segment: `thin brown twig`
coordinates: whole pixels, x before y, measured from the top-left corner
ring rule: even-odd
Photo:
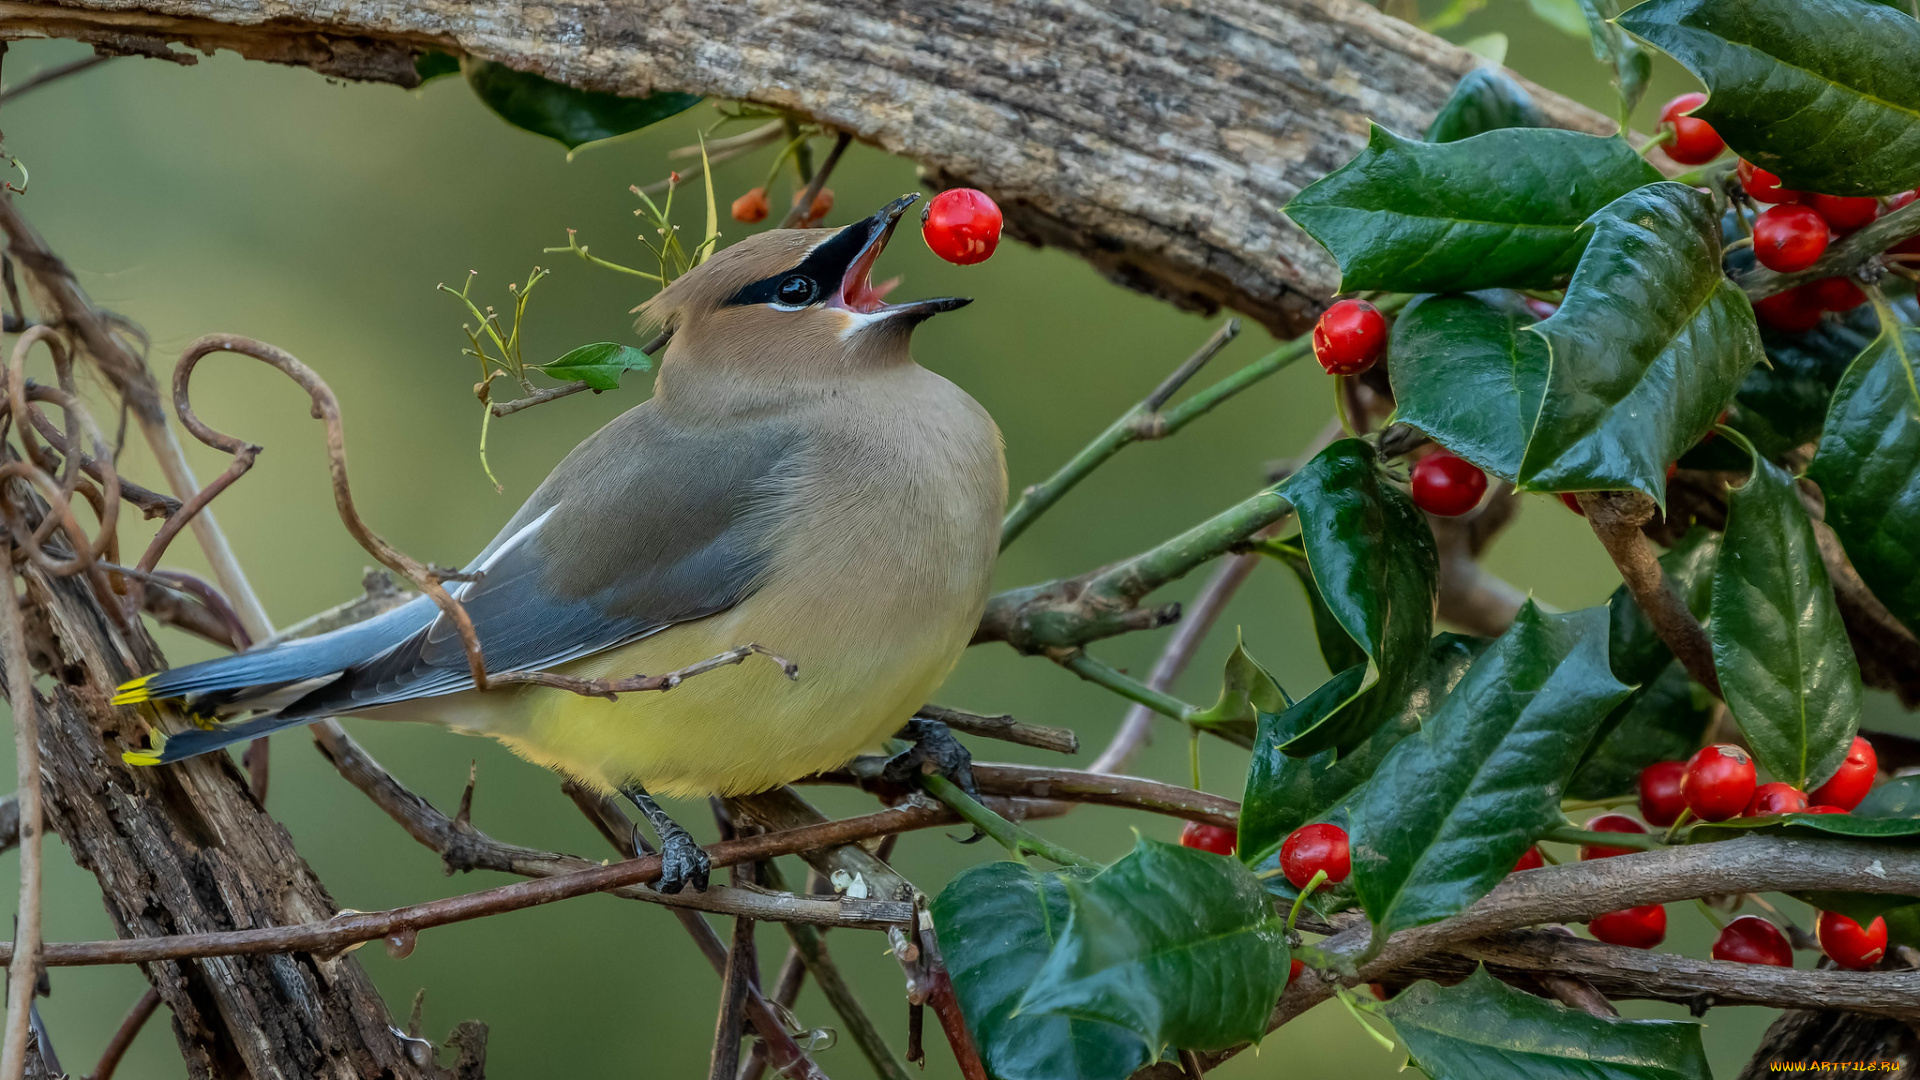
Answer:
[[[21,1080],[25,1072],[28,1040],[32,1038],[29,1007],[35,996],[39,970],[37,959],[41,951],[42,823],[44,819],[39,748],[39,727],[33,682],[34,674],[27,652],[24,622],[10,572],[0,582],[6,594],[0,601],[0,636],[4,636],[5,661],[9,702],[14,727],[20,807],[20,882],[13,951],[17,950],[23,961],[9,972],[4,1048],[0,1050],[0,1080]],[[0,556],[10,556],[10,546],[0,541]],[[10,558],[4,558],[0,565],[10,565]]]
[[[34,90],[58,80],[79,73],[114,58],[111,54],[97,54],[43,69],[14,86],[0,88],[0,105],[4,105]]]
[[[1680,661],[1690,677],[1719,697],[1721,692],[1708,635],[1669,582],[1655,552],[1641,528],[1651,520],[1656,506],[1651,497],[1639,492],[1582,492],[1577,496],[1591,527],[1613,560],[1631,595],[1649,620],[1659,637]]]
[[[532,407],[591,389],[590,385],[582,380],[541,389],[525,396],[504,402],[489,402],[489,410],[495,418],[502,418]]]
[[[111,1080],[121,1061],[146,1023],[158,1009],[162,999],[157,991],[149,987],[135,1003],[115,1031],[94,1070],[85,1080]]]
[[[658,675],[636,675],[614,680],[584,679],[546,671],[517,671],[491,675],[488,680],[495,685],[516,684],[536,685],[563,690],[579,695],[615,700],[620,693],[673,690],[686,679],[739,663],[754,655],[765,656],[777,664],[789,679],[798,680],[799,666],[756,643],[748,643],[678,670]]]
[[[744,1035],[744,1009],[746,996],[754,977],[749,966],[753,955],[753,920],[742,917],[736,917],[722,982],[721,1007],[718,1013],[708,1076],[710,1080],[733,1080],[739,1067],[741,1041]]]
[[[1024,800],[1097,804],[1145,811],[1232,828],[1237,824],[1240,807],[1235,800],[1158,781],[1113,773],[1000,763],[975,762],[971,765],[977,787],[984,794]],[[803,782],[852,784],[865,787],[880,784],[880,771],[886,759],[875,757],[858,759],[846,769],[809,778]]]
[[[929,703],[918,710],[916,716],[938,721],[958,732],[1068,754],[1077,753],[1079,746],[1078,735],[1072,729],[1023,722],[1010,715],[986,716]]]
[[[851,133],[842,131],[838,134],[834,145],[820,167],[797,197],[795,203],[780,224],[780,228],[789,229],[811,224],[811,208],[852,139]]]

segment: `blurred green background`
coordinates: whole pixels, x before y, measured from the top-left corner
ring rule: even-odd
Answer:
[[[572,444],[648,393],[643,375],[600,397],[577,396],[493,424],[490,460],[506,492],[494,492],[475,456],[480,420],[457,302],[433,289],[477,271],[476,295],[494,304],[536,264],[555,269],[530,303],[528,359],[540,361],[592,340],[638,343],[628,311],[647,295],[628,279],[540,249],[564,243],[568,227],[602,256],[643,265],[629,185],[663,178],[667,154],[715,118],[705,105],[630,139],[567,156],[557,145],[506,126],[452,78],[410,93],[220,55],[191,66],[122,58],[7,105],[4,143],[33,173],[21,206],[98,302],[142,324],[163,377],[186,342],[214,330],[250,335],[290,349],[329,380],[345,408],[356,496],[369,523],[416,557],[456,565],[480,548]],[[395,961],[375,945],[359,952],[399,1017],[423,987],[429,1036],[471,1016],[490,1025],[490,1076],[704,1076],[719,983],[669,914],[649,905],[592,897],[425,933],[411,958]],[[1075,258],[1008,243],[990,263],[964,269],[939,262],[905,229],[878,272],[905,275],[900,297],[960,293],[979,302],[919,331],[918,358],[976,395],[1004,428],[1014,490],[1040,479],[1152,386],[1218,325],[1109,285]],[[1152,544],[1255,490],[1269,461],[1291,455],[1331,416],[1325,378],[1308,362],[1257,387],[1172,441],[1130,448],[1040,521],[1001,561],[1002,587],[1078,572]],[[268,446],[254,471],[218,503],[219,516],[277,624],[354,596],[367,558],[341,530],[328,495],[321,432],[296,389],[256,363],[220,357],[202,367],[195,402],[211,424]],[[415,844],[291,732],[276,738],[271,806],[343,907],[377,909],[502,883],[490,873],[446,880],[436,857]],[[447,809],[477,759],[476,825],[503,840],[599,857],[609,854],[549,775],[491,744],[426,728],[348,720],[349,728],[407,784]],[[1079,729],[1090,761],[1125,711],[1124,703],[1052,665],[994,646],[970,651],[940,701]],[[1280,567],[1264,567],[1235,602],[1177,692],[1207,701],[1236,631],[1296,696],[1325,678],[1297,583]],[[1536,498],[1490,555],[1490,568],[1560,609],[1602,603],[1617,580],[1585,525],[1550,500]],[[1324,1006],[1217,1075],[1392,1077],[1403,1060],[1368,1041],[1341,1008]],[[1612,90],[1584,43],[1545,26],[1518,0],[1496,0],[1445,32],[1456,40],[1504,31],[1518,72],[1609,112]],[[86,1072],[144,982],[133,968],[55,969],[44,1015],[67,1070]],[[843,930],[828,939],[887,1034],[902,1046],[907,1015],[898,972],[877,935]],[[49,843],[48,940],[111,937],[94,882]],[[917,185],[912,165],[856,145],[834,178],[838,225]],[[1123,854],[1138,831],[1172,840],[1171,820],[1090,807],[1040,829],[1102,860]],[[929,832],[902,838],[896,864],[928,891],[996,851]],[[1737,1073],[1770,1016],[1750,1009],[1711,1012],[1705,1037],[1721,1077]],[[119,1075],[170,1078],[184,1074],[163,1016],[147,1026]],[[7,82],[86,53],[70,43],[24,42],[5,55]],[[1134,771],[1184,781],[1185,740],[1168,724]],[[1238,797],[1245,755],[1211,741],[1203,746],[1206,787]],[[1164,641],[1166,631],[1099,644],[1099,657],[1144,673]],[[1704,956],[1711,933],[1696,910],[1675,904],[1668,948]],[[761,180],[770,151],[719,169],[721,206]],[[1644,129],[1664,99],[1692,86],[1664,61],[1637,118]],[[1272,347],[1252,328],[1213,363],[1216,377]],[[836,1079],[871,1073],[845,1040],[818,1057]],[[872,802],[846,791],[810,792],[831,813],[860,813]],[[796,1010],[810,1027],[838,1022],[810,986]],[[174,663],[211,656],[211,647],[163,631]],[[928,1077],[956,1076],[949,1053],[930,1031]],[[1046,755],[993,743],[975,747],[984,759],[1043,760]],[[702,836],[712,835],[704,805],[670,807]],[[777,928],[762,928],[768,975],[786,947]],[[124,466],[135,479],[159,482],[137,446]],[[12,903],[17,859],[5,856],[0,891]],[[198,570],[193,544],[180,542],[170,557]],[[225,463],[206,451],[195,456],[203,478]],[[1877,698],[1870,722],[1904,724]],[[1198,579],[1167,589],[1168,600],[1189,597]]]

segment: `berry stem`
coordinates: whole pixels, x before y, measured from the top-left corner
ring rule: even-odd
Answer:
[[[1675,136],[1675,130],[1670,126],[1665,126],[1639,147],[1637,153],[1644,158],[1648,156],[1656,149],[1672,142]]]
[[[1687,825],[1693,817],[1691,807],[1684,807],[1673,823],[1666,831],[1662,838],[1662,843],[1673,844],[1681,829]]]
[[[1295,898],[1290,910],[1286,925],[1287,932],[1292,934],[1296,922],[1308,896],[1327,880],[1328,876],[1325,870],[1317,870],[1305,888],[1301,889]]]
[[[1336,995],[1362,1029],[1377,1043],[1389,1052],[1393,1052],[1396,1047],[1394,1041],[1381,1033],[1365,1020],[1355,1003],[1356,996],[1353,991],[1344,986],[1336,986],[1335,991]]]
[[[1017,858],[1023,854],[1034,854],[1061,865],[1099,869],[1101,864],[1051,842],[1008,820],[976,800],[947,778],[936,774],[928,774],[921,778],[926,791],[956,813],[965,821],[997,842]]]
[[[1695,898],[1694,902],[1701,912],[1714,927],[1718,931],[1725,930],[1728,922],[1703,899]]]
[[[1101,686],[1137,704],[1141,705],[1186,724],[1200,709],[1160,691],[1156,691],[1106,664],[1091,657],[1082,650],[1061,661],[1062,665],[1082,678]]]

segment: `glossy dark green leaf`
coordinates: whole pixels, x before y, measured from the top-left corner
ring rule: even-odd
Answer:
[[[1611,21],[1620,13],[1621,5],[1617,0],[1576,0],[1589,25],[1590,41],[1595,57],[1612,69],[1617,99],[1616,116],[1624,128],[1633,110],[1644,95],[1651,75],[1651,58],[1630,36]]]
[[[1271,897],[1240,861],[1141,838],[1132,852],[1087,881],[1067,881],[1071,910],[1064,932],[1018,1007],[1020,1015],[1055,1013],[1116,1024],[1138,1034],[1155,1054],[1165,1048],[1208,1050],[1260,1039],[1289,971],[1284,921],[1275,914]]]
[[[1920,776],[1908,775],[1894,778],[1873,788],[1853,812],[1856,816],[1888,818],[1920,818]]]
[[[652,360],[638,349],[610,342],[603,342],[577,347],[538,369],[558,380],[586,382],[594,391],[617,390],[623,373],[634,370],[646,371],[651,369]]]
[[[414,67],[422,85],[440,78],[459,75],[462,69],[459,58],[448,53],[436,51],[429,51],[414,55]]]
[[[1821,436],[1833,392],[1847,368],[1877,332],[1869,309],[1861,308],[1869,328],[1862,335],[1854,317],[1824,319],[1814,330],[1803,334],[1784,333],[1761,325],[1761,336],[1768,363],[1756,366],[1741,384],[1728,423],[1750,439],[1762,456],[1774,461]],[[1724,454],[1714,466],[1723,469],[1744,469],[1746,460],[1733,445],[1717,442],[1712,445]]]
[[[1479,66],[1462,77],[1426,132],[1426,141],[1434,143],[1452,142],[1501,128],[1537,128],[1547,126],[1544,115],[1528,93],[1518,82],[1497,68]]]
[[[1899,334],[1882,334],[1852,363],[1835,391],[1818,451],[1808,471],[1826,496],[1826,520],[1841,541],[1852,564],[1880,600],[1909,627],[1920,631],[1920,512],[1920,381],[1916,381],[1914,361],[1920,350],[1920,332],[1908,327]]]
[[[1694,684],[1676,660],[1651,682],[1641,687],[1604,723],[1566,789],[1567,797],[1577,799],[1604,799],[1634,793],[1640,772],[1656,762],[1687,759],[1699,746],[1713,713],[1711,694]]]
[[[602,92],[581,90],[494,62],[469,59],[461,65],[469,85],[485,105],[513,125],[562,143],[570,152],[585,144],[630,133],[689,109],[702,99],[697,95],[664,91],[640,97],[626,97]]]
[[[1537,491],[1640,490],[1664,503],[1666,468],[1707,432],[1762,353],[1753,311],[1744,294],[1721,273],[1718,221],[1709,197],[1680,183],[1662,182],[1628,193],[1594,216],[1594,233],[1558,311],[1526,330],[1547,339],[1551,358],[1547,389],[1520,468],[1520,487]]]
[[[1040,873],[1020,863],[1004,861],[972,867],[958,876],[934,899],[931,910],[944,959],[963,1012],[987,1068],[995,1080],[1123,1080],[1147,1062],[1146,1045],[1133,1033],[1106,1023],[1054,1014],[1016,1014],[1016,1006],[1045,962],[1068,919],[1069,909],[1065,881],[1085,874],[1068,870]]]
[[[1548,379],[1549,351],[1545,338],[1521,331],[1535,320],[1530,314],[1496,294],[1427,296],[1408,306],[1395,320],[1390,351],[1390,375],[1398,407],[1396,419],[1428,433],[1438,443],[1490,473],[1511,480],[1519,470]]]
[[[1255,734],[1258,713],[1282,711],[1292,704],[1279,682],[1247,653],[1243,643],[1239,643],[1227,659],[1223,672],[1221,693],[1213,706],[1189,717],[1187,722],[1197,727],[1235,733],[1251,740]]]
[[[1737,154],[1780,176],[1788,188],[1838,195],[1890,195],[1920,183],[1920,79],[1920,20],[1867,0],[1650,0],[1619,17],[1618,25],[1677,59],[1711,89],[1708,102],[1692,114],[1708,121]]]
[[[1304,554],[1295,554],[1290,551],[1281,557],[1295,573],[1305,592],[1310,606],[1317,644],[1329,672],[1338,673],[1366,663],[1368,656],[1348,634],[1331,612],[1313,579],[1310,567]]]
[[[1286,836],[1303,824],[1326,819],[1372,776],[1381,761],[1393,746],[1420,727],[1457,684],[1488,643],[1481,639],[1443,632],[1430,641],[1424,677],[1417,687],[1392,705],[1389,716],[1375,726],[1371,735],[1348,753],[1326,750],[1305,759],[1285,754],[1286,728],[1279,714],[1262,713],[1249,767],[1239,822],[1239,854],[1249,865],[1262,869],[1273,860]],[[1388,705],[1384,696],[1364,703],[1381,709]]]
[[[1571,274],[1591,233],[1581,223],[1619,196],[1661,177],[1623,141],[1555,129],[1502,128],[1455,142],[1436,144],[1406,139],[1375,125],[1368,146],[1354,160],[1299,192],[1285,212],[1339,260],[1343,290],[1374,289],[1408,292],[1466,291],[1492,287],[1558,287]]]
[[[1298,729],[1287,751],[1302,757],[1329,748],[1348,750],[1366,738],[1382,716],[1355,706],[1356,699],[1381,687],[1391,701],[1422,676],[1437,596],[1437,553],[1425,517],[1380,468],[1374,448],[1359,439],[1345,439],[1330,445],[1278,488],[1293,506],[1302,530],[1300,538],[1315,582],[1332,616],[1370,659],[1362,677],[1349,696],[1314,716],[1312,724]]]
[[[1352,803],[1352,857],[1355,886],[1379,934],[1448,918],[1481,897],[1506,875],[1541,832],[1563,821],[1559,805],[1567,778],[1604,716],[1630,692],[1612,676],[1607,660],[1607,612],[1600,607],[1564,615],[1547,615],[1528,601],[1509,629],[1478,659],[1421,730],[1396,744]]]
[[[1369,1010],[1387,1017],[1423,1072],[1433,1080],[1712,1080],[1697,1023],[1601,1018],[1507,986],[1481,968],[1453,988],[1422,980]]]
[[[1807,791],[1832,775],[1851,745],[1861,703],[1860,674],[1809,519],[1789,474],[1765,460],[1756,460],[1750,480],[1728,494],[1729,511],[1713,579],[1711,634],[1715,666],[1725,699],[1759,763],[1776,778]]]

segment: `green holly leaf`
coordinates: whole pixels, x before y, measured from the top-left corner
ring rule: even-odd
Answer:
[[[1279,713],[1262,712],[1252,752],[1239,822],[1239,856],[1251,866],[1263,869],[1274,860],[1287,835],[1302,825],[1328,818],[1368,781],[1388,752],[1407,735],[1419,730],[1489,643],[1483,639],[1443,632],[1430,641],[1423,677],[1414,689],[1391,703],[1383,694],[1364,703],[1385,713],[1370,735],[1346,754],[1329,749],[1303,759],[1283,751],[1285,726]],[[1281,879],[1269,879],[1270,888]]]
[[[1908,775],[1892,779],[1873,788],[1855,809],[1854,815],[1861,817],[1920,819],[1920,776]]]
[[[1620,13],[1619,4],[1614,0],[1576,0],[1588,24],[1590,41],[1595,57],[1613,70],[1613,82],[1618,100],[1617,116],[1624,131],[1633,110],[1645,93],[1651,74],[1651,57],[1611,20]]]
[[[602,342],[578,347],[569,351],[557,359],[537,368],[549,376],[564,381],[583,381],[594,391],[617,390],[623,372],[634,370],[646,371],[651,369],[652,360],[638,349],[610,342]]]
[[[1566,615],[1547,615],[1529,600],[1509,629],[1479,658],[1422,729],[1396,744],[1352,804],[1353,881],[1378,935],[1456,915],[1495,886],[1539,835],[1564,820],[1559,807],[1565,782],[1602,719],[1629,693],[1607,666],[1607,611],[1598,607]]]
[[[1426,141],[1433,143],[1453,142],[1489,131],[1505,128],[1540,128],[1548,126],[1543,113],[1524,88],[1515,80],[1496,68],[1479,66],[1461,78],[1426,133]]]
[[[586,144],[627,134],[687,110],[702,100],[699,95],[664,91],[640,97],[628,97],[602,92],[581,90],[497,63],[469,58],[461,63],[469,86],[487,107],[515,126],[561,143],[571,152]]]
[[[1347,751],[1367,737],[1384,715],[1355,706],[1358,698],[1378,691],[1393,701],[1422,676],[1437,596],[1437,553],[1424,516],[1380,468],[1375,450],[1362,440],[1348,439],[1333,443],[1277,489],[1293,505],[1302,530],[1300,540],[1316,584],[1333,617],[1369,659],[1359,678],[1334,702],[1317,691],[1318,705],[1305,713],[1288,712],[1303,722],[1293,731],[1287,752],[1303,757],[1332,747]]]
[[[1826,523],[1834,529],[1855,569],[1889,610],[1910,627],[1920,631],[1920,528],[1920,383],[1915,377],[1914,356],[1920,349],[1920,331],[1904,328],[1875,339],[1849,367],[1834,394],[1818,449],[1807,474],[1819,484],[1826,498]]]
[[[1591,234],[1582,223],[1618,197],[1661,177],[1622,140],[1553,129],[1501,128],[1454,142],[1435,144],[1404,138],[1375,125],[1368,146],[1350,162],[1300,191],[1284,211],[1338,260],[1342,274],[1341,291],[1376,289],[1405,292],[1468,291],[1490,287],[1555,288],[1566,282]]]
[[[1891,195],[1920,183],[1920,84],[1912,76],[1920,66],[1920,22],[1908,14],[1865,0],[1649,0],[1618,18],[1619,26],[1677,59],[1711,89],[1708,102],[1692,114],[1709,122],[1738,155],[1780,176],[1787,188],[1846,196]]]
[[[1806,513],[1790,476],[1772,463],[1756,457],[1751,479],[1728,495],[1728,518],[1713,578],[1711,635],[1716,669],[1726,701],[1760,764],[1777,778],[1806,791],[1829,778],[1845,758],[1851,744],[1861,704],[1860,672]]]
[[[1166,1047],[1209,1051],[1260,1038],[1288,975],[1289,960],[1284,920],[1275,915],[1270,896],[1240,861],[1141,838],[1132,852],[1087,881],[1066,881],[1071,911],[1063,933],[1017,1008],[1020,1015],[1061,1014],[1118,1025],[1138,1034],[1154,1057]]]
[[[1718,218],[1707,195],[1680,184],[1665,181],[1628,193],[1592,217],[1593,235],[1557,313],[1524,331],[1542,336],[1550,348],[1550,368],[1542,405],[1531,432],[1518,477],[1520,488],[1534,491],[1639,490],[1664,503],[1666,468],[1708,431],[1762,352],[1753,311],[1744,294],[1721,272]]]
[[[1566,789],[1569,799],[1603,799],[1635,793],[1639,773],[1656,762],[1687,759],[1699,746],[1714,713],[1711,694],[1694,684],[1676,660],[1653,680],[1640,688],[1604,722]]]
[[[1246,652],[1244,642],[1240,642],[1229,656],[1224,669],[1221,694],[1213,706],[1188,718],[1188,723],[1194,726],[1234,733],[1249,739],[1254,737],[1259,712],[1279,712],[1292,703],[1276,679]]]
[[[1369,657],[1347,633],[1327,605],[1312,577],[1312,572],[1305,554],[1289,548],[1271,552],[1284,561],[1300,581],[1309,603],[1318,647],[1329,672],[1339,673],[1356,666],[1364,666]]]
[[[1388,1019],[1421,1070],[1433,1080],[1712,1080],[1697,1023],[1602,1018],[1511,988],[1479,968],[1453,988],[1423,980],[1400,992],[1391,1001],[1365,1006]]]
[[[1750,439],[1762,456],[1774,461],[1821,436],[1834,389],[1850,364],[1876,333],[1870,309],[1861,309],[1869,328],[1862,334],[1854,317],[1824,319],[1815,329],[1803,334],[1787,334],[1761,325],[1761,337],[1768,363],[1756,366],[1741,384],[1728,423]],[[1716,468],[1737,469],[1745,467],[1736,448],[1710,443],[1727,456],[1715,461]]]
[[[1085,880],[1084,871],[1068,870],[1040,873],[1018,862],[1002,861],[968,868],[933,900],[931,910],[942,954],[962,1010],[988,1071],[998,1080],[1123,1080],[1147,1062],[1147,1049],[1138,1036],[1111,1024],[1063,1015],[1016,1012],[1020,999],[1047,959],[1069,917],[1066,880]]]
[[[1395,319],[1389,353],[1390,376],[1398,408],[1396,419],[1423,431],[1447,449],[1492,474],[1512,481],[1518,472],[1548,381],[1549,349],[1545,338],[1523,331],[1535,318],[1507,296],[1492,292],[1469,295],[1438,295],[1419,298]]]

